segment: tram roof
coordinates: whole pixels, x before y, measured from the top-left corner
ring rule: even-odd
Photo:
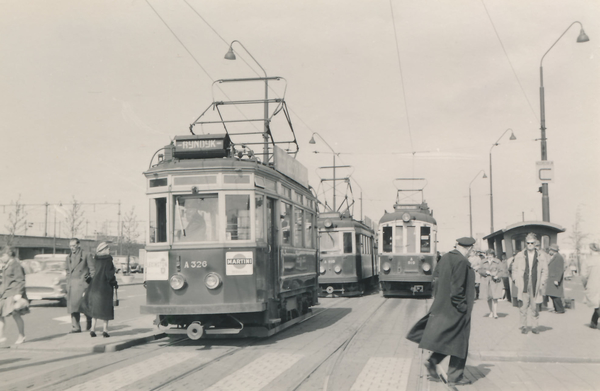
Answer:
[[[333,228],[361,227],[361,228],[369,231],[374,232],[372,228],[367,225],[364,221],[357,220],[353,218],[349,215],[344,213],[336,212],[327,212],[319,214],[318,218],[317,223],[318,228],[325,228],[325,221],[329,220],[333,223]]]
[[[392,221],[402,220],[402,216],[406,213],[410,213],[411,217],[411,221],[414,220],[423,221],[434,224],[438,224],[430,213],[428,207],[427,209],[415,208],[415,206],[419,206],[422,204],[416,204],[414,205],[407,205],[406,204],[407,208],[403,210],[402,206],[396,205],[394,212],[385,212],[384,216],[380,219],[379,224],[381,224]]]
[[[532,230],[541,228],[556,232],[557,233],[561,233],[566,231],[566,229],[559,225],[554,223],[542,221],[522,221],[509,225],[504,228],[494,232],[488,235],[483,238],[485,240],[499,236],[503,236],[507,232],[522,228],[531,228]]]

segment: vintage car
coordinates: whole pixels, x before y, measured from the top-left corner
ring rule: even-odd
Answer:
[[[34,259],[21,261],[26,273],[26,289],[28,300],[58,300],[61,306],[66,306],[66,260],[67,254],[59,254],[49,255],[44,254],[33,257]]]
[[[127,256],[113,256],[113,263],[115,267],[115,272],[120,273],[118,272],[127,273]],[[143,268],[139,261],[138,256],[130,256],[129,269],[129,273],[139,273],[143,272]]]

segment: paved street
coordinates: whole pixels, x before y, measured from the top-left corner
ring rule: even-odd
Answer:
[[[26,319],[30,340],[20,346],[0,349],[0,390],[72,390],[140,389],[182,390],[193,389],[220,390],[445,390],[445,385],[427,380],[422,362],[429,356],[404,338],[407,331],[427,310],[431,300],[383,298],[376,294],[358,298],[325,298],[314,310],[315,316],[279,334],[264,340],[249,339],[212,341],[162,338],[161,331],[152,327],[152,317],[139,315],[140,296],[144,290],[142,284],[121,286],[122,295],[109,341],[87,335],[64,335],[69,325],[46,320],[47,327],[32,325],[45,314],[61,313],[65,309],[48,306],[34,307]],[[562,316],[543,311],[540,316],[541,333],[522,335],[518,329],[518,309],[508,302],[499,302],[499,319],[488,318],[487,302],[480,300],[475,303],[467,377],[474,383],[460,388],[466,390],[594,390],[600,382],[600,331],[586,327],[592,310],[582,304],[582,290],[578,278],[566,283],[566,295],[575,299],[575,307]]]

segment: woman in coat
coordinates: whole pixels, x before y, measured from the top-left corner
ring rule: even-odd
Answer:
[[[497,307],[498,299],[502,298],[504,286],[502,278],[508,276],[508,274],[504,264],[500,260],[495,257],[495,253],[493,249],[489,249],[486,257],[478,271],[483,278],[483,283],[486,287],[487,295],[487,300],[490,311],[489,317],[497,319],[498,318],[497,311]]]
[[[591,320],[590,327],[593,328],[598,328],[598,320],[600,317],[600,246],[596,243],[591,243],[589,246],[592,251],[591,255],[583,262],[582,262],[580,274],[585,291],[586,296],[585,296],[588,306],[594,309]]]
[[[115,276],[115,270],[108,243],[103,242],[98,245],[95,257],[95,274],[87,290],[85,291],[80,310],[88,316],[92,317],[92,325],[90,333],[90,337],[97,337],[95,332],[97,320],[100,319],[104,321],[103,332],[104,338],[109,337],[108,330],[108,321],[114,319],[113,295],[113,288],[118,288]]]
[[[25,341],[24,322],[21,315],[29,313],[28,303],[25,288],[25,273],[21,265],[15,256],[16,254],[13,249],[8,248],[2,258],[6,261],[2,269],[2,283],[0,286],[0,343],[6,342],[6,337],[4,337],[4,318],[8,316],[12,315],[17,325],[19,337],[14,344],[21,344]],[[19,305],[23,303],[27,303],[26,305]]]

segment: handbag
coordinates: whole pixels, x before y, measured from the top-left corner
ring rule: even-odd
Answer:
[[[14,310],[20,311],[29,307],[29,302],[27,299],[21,298],[17,300],[16,300],[14,304]]]
[[[119,306],[118,291],[119,290],[115,287],[114,289],[115,295],[113,302],[114,307]]]

